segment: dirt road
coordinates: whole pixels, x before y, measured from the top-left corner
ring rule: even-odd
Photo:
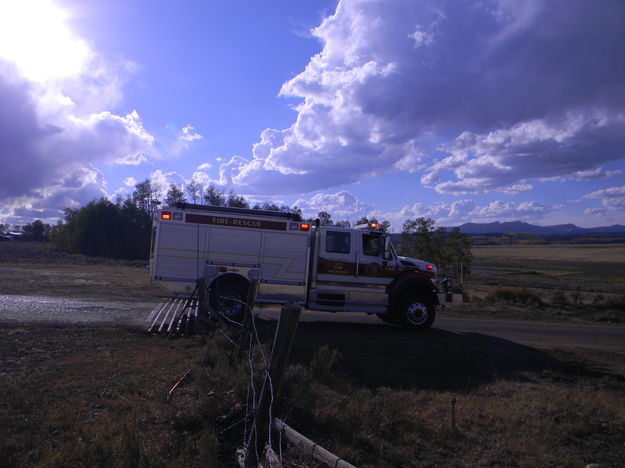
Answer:
[[[156,304],[151,302],[111,302],[83,299],[72,299],[53,297],[14,295],[0,295],[0,321],[27,323],[51,323],[84,324],[133,325],[144,326],[146,317]]]
[[[625,351],[625,326],[606,326],[586,324],[566,324],[539,322],[511,321],[488,319],[460,318],[440,316],[434,322],[433,329],[446,331],[461,334],[478,334],[491,336],[531,346],[546,347],[571,347]],[[394,327],[383,323],[375,316],[356,313],[331,313],[308,311],[304,311],[301,317],[301,321],[306,322],[331,323],[350,323],[368,325],[378,325],[382,327]],[[277,319],[280,310],[267,308],[260,311],[260,316],[273,319]]]
[[[436,319],[433,329],[462,335],[477,334],[500,338],[525,345],[541,347],[569,347],[625,351],[625,326],[606,326],[586,324],[570,324],[447,317],[443,315]],[[102,324],[147,327],[146,318],[157,302],[110,302],[93,300],[11,295],[0,295],[0,321],[32,323]],[[301,317],[302,322],[323,324],[330,326],[334,323],[343,325],[352,323],[366,326],[366,330],[374,334],[397,327],[385,324],[376,317],[358,313],[333,313],[304,311]],[[264,308],[257,311],[260,317],[276,321],[279,314],[279,308]]]

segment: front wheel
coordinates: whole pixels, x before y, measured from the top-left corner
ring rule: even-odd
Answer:
[[[400,302],[398,312],[398,317],[401,324],[408,329],[421,330],[429,328],[432,324],[435,318],[436,312],[435,306],[433,305],[432,301],[421,295],[409,295]]]

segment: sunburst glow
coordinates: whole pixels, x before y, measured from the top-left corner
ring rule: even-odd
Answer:
[[[5,0],[0,3],[0,57],[15,63],[22,74],[32,80],[40,82],[79,74],[93,53],[86,42],[72,34],[66,23],[67,13],[48,0]]]

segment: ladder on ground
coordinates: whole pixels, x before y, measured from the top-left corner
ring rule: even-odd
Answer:
[[[179,335],[188,335],[193,333],[197,325],[199,312],[199,302],[197,297],[176,295],[165,299],[153,309],[146,320],[151,323],[147,331],[154,334]]]

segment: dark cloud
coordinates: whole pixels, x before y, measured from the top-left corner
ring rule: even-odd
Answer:
[[[246,192],[302,192],[349,183],[396,167],[407,171],[406,162],[420,163],[421,158],[413,155],[426,154],[443,161],[425,174],[424,182],[450,194],[504,190],[507,186],[528,187],[527,179],[562,176],[597,169],[600,164],[625,157],[625,41],[625,1],[609,0],[598,3],[581,0],[524,1],[405,1],[381,2],[342,0],[333,16],[326,19],[314,34],[324,42],[324,51],[313,57],[304,71],[283,85],[281,94],[302,98],[295,123],[286,130],[265,130],[251,160],[238,157],[221,167],[225,183],[241,184]]]
[[[31,82],[19,75],[13,65],[0,58],[0,200],[10,216],[31,211],[19,211],[27,206],[41,205],[33,211],[76,206],[105,194],[106,184],[101,174],[94,168],[93,164],[137,164],[145,160],[147,152],[151,150],[153,139],[143,128],[140,118],[135,111],[122,117],[96,108],[90,112],[65,97],[59,83],[47,84]],[[74,90],[73,99],[80,99],[78,91]],[[76,76],[72,82],[73,87],[78,80]]]

